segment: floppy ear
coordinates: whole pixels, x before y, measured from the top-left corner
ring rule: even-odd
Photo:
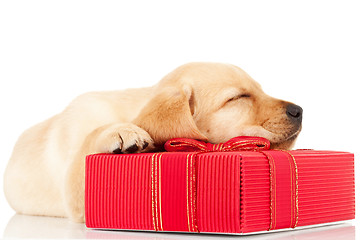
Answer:
[[[142,110],[138,116],[133,122],[133,123],[147,131],[153,139],[156,144],[162,144],[172,138],[180,138],[178,137],[197,139],[206,141],[207,139],[198,129],[191,114],[190,101],[192,101],[191,94],[191,90],[187,89],[181,90],[171,87],[164,89],[153,97]]]

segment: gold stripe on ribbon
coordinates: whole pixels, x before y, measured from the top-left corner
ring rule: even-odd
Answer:
[[[152,214],[154,230],[157,231],[156,217],[156,213],[155,196],[155,179],[154,175],[155,165],[155,158],[157,154],[158,153],[156,153],[152,155],[151,164],[151,192],[152,200],[151,198],[152,204]]]
[[[193,192],[192,190],[193,198],[193,205],[192,209],[193,213],[193,230],[194,232],[198,232],[197,222],[196,201],[197,194],[196,177],[196,162],[194,158],[193,157],[195,157],[196,159],[197,154],[193,154],[191,159],[192,159],[192,165],[191,163],[192,169],[192,178]]]
[[[163,231],[163,227],[162,214],[162,210],[161,195],[162,197],[161,192],[161,162],[162,152],[159,156],[159,189],[158,187],[159,191],[159,209],[160,223],[160,227],[161,231]]]
[[[162,211],[161,196],[161,161],[162,153],[156,153],[152,155],[151,166],[151,186],[152,208],[152,214],[154,229],[156,231],[163,231]]]
[[[198,232],[198,229],[196,219],[196,170],[195,172],[196,164],[196,159],[197,153],[191,153],[187,155],[186,164],[186,186],[187,208],[187,216],[188,228],[189,232]]]
[[[296,161],[294,156],[288,151],[283,150],[283,152],[286,152],[291,158],[292,162],[294,166],[295,176],[295,202],[292,198],[292,209],[295,204],[295,220],[291,227],[294,228],[297,226],[299,217],[299,213],[298,198],[298,170]],[[293,188],[293,185],[292,186]]]
[[[188,229],[190,233],[191,231],[190,221],[189,204],[189,180],[188,182],[189,176],[189,156],[193,154],[189,154],[187,155],[186,164],[186,187],[187,203],[187,213]]]

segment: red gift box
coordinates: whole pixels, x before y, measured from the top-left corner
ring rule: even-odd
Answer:
[[[269,143],[266,139],[251,137],[240,137],[223,144],[210,144],[187,139],[175,139],[167,142],[165,148],[170,152],[116,155],[117,154],[99,154],[86,156],[86,182],[85,204],[86,226],[90,228],[159,231],[222,233],[239,234],[299,227],[354,219],[355,215],[354,157],[353,153],[330,151],[296,150],[292,151],[269,150]]]

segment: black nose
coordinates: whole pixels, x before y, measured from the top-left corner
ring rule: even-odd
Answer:
[[[289,104],[286,108],[286,113],[289,118],[293,121],[300,123],[301,123],[302,119],[302,117],[303,109],[301,107],[294,104]]]

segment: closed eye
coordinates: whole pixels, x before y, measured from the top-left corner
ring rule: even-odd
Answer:
[[[237,95],[227,100],[227,102],[233,101],[236,100],[243,98],[249,98],[252,96],[249,94],[241,94]]]

